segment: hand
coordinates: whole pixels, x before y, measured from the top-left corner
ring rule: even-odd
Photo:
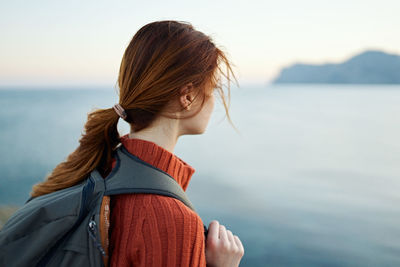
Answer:
[[[219,224],[219,221],[213,220],[209,224],[205,250],[207,266],[210,267],[235,267],[239,266],[240,261],[244,254],[244,248],[238,236],[232,234],[231,230],[226,230],[225,226]]]

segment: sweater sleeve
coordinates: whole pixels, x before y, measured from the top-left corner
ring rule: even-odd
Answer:
[[[205,243],[203,223],[198,214],[193,211],[178,200],[170,197],[152,194],[127,194],[123,195],[114,196],[111,212],[112,216],[111,222],[112,228],[110,243],[111,253],[111,257],[110,266],[165,266],[169,267],[176,266],[206,266],[205,253]]]

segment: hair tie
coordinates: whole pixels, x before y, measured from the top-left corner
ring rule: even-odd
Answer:
[[[113,107],[116,112],[121,118],[125,120],[127,117],[127,115],[125,111],[122,106],[118,103],[119,104],[115,104]]]

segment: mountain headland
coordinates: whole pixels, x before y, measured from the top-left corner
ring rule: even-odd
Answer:
[[[273,79],[273,83],[328,83],[359,84],[400,84],[400,56],[395,54],[390,54],[382,51],[374,50],[368,50],[356,55],[341,63],[311,64],[297,63],[283,68],[277,78]]]

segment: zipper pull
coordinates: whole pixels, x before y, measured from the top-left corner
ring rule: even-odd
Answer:
[[[99,249],[102,255],[106,255],[106,254],[101,244],[98,240],[96,235],[97,231],[96,232],[97,227],[95,226],[97,226],[96,222],[92,219],[93,220],[90,220],[88,224],[88,229],[87,227],[90,236],[93,240],[93,241],[98,249]]]

